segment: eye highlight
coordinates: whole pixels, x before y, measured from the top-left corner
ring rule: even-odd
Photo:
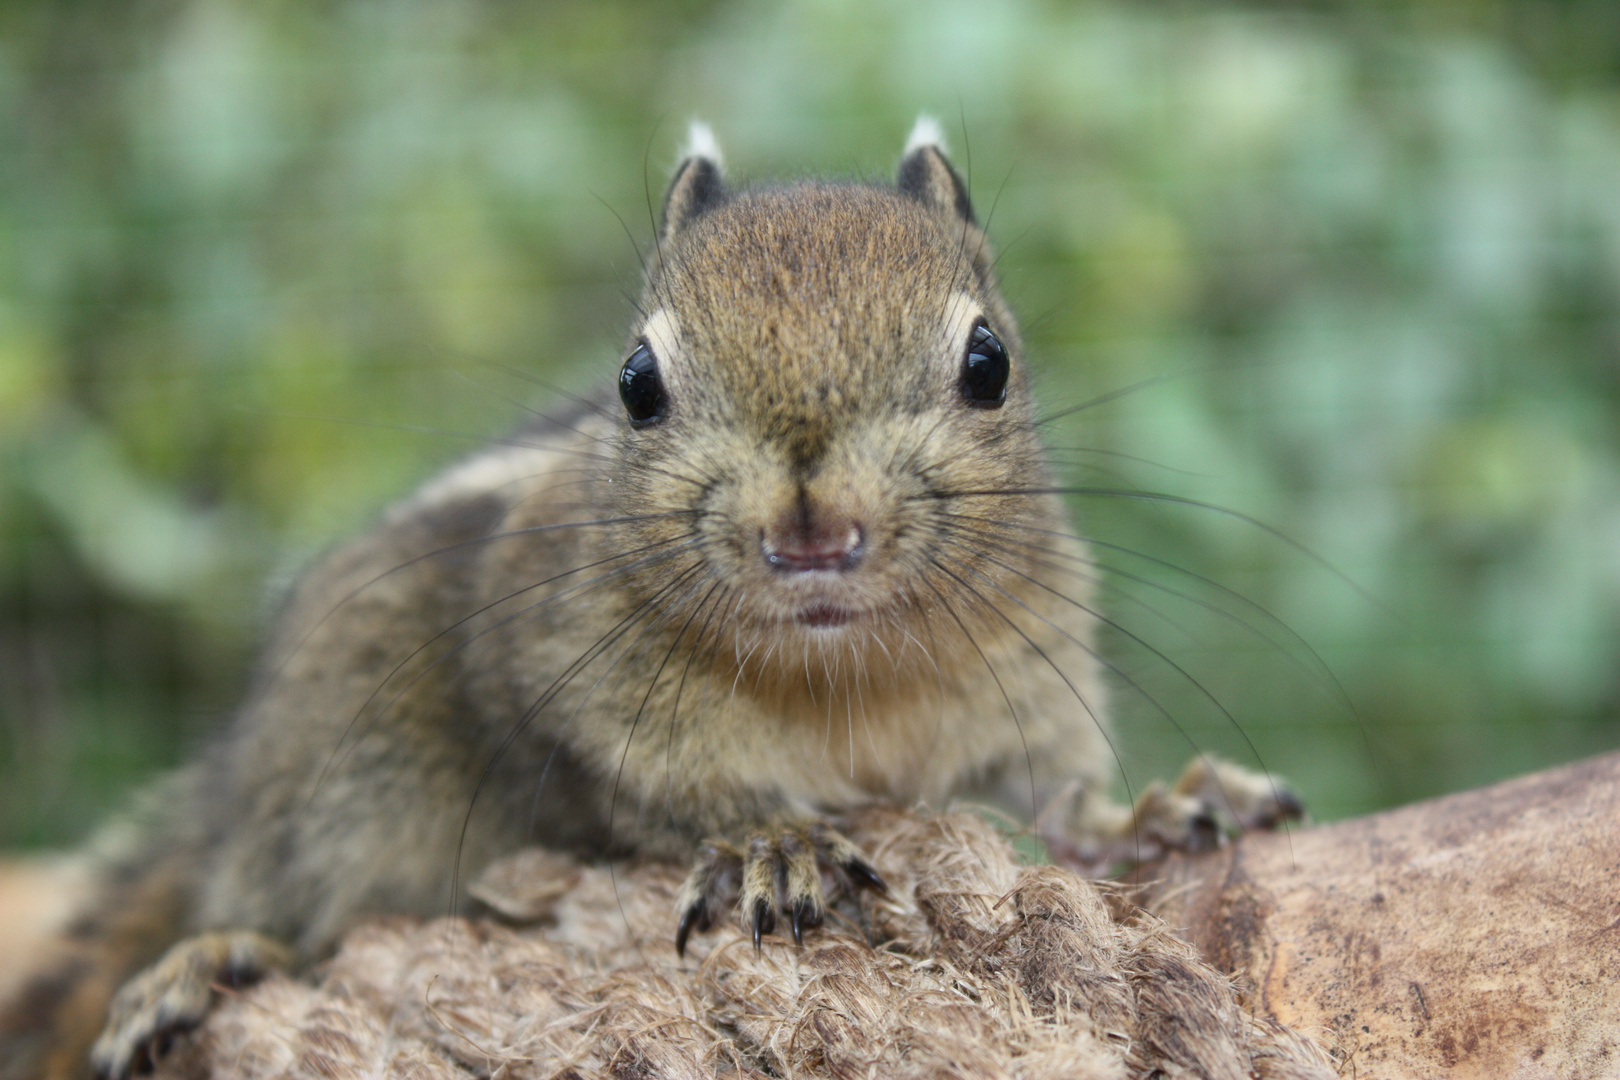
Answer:
[[[964,398],[969,405],[978,408],[998,408],[1004,403],[1006,386],[1010,375],[1010,361],[1005,347],[984,322],[980,321],[974,327],[970,335],[963,363],[960,386]]]
[[[621,368],[618,381],[619,393],[633,426],[647,426],[662,419],[668,405],[667,395],[658,368],[657,360],[646,343],[641,343],[634,349]]]

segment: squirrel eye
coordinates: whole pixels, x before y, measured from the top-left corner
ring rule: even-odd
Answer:
[[[980,322],[974,328],[970,336],[963,365],[960,385],[963,396],[970,405],[981,408],[997,408],[1003,404],[1010,371],[1010,362],[1004,345],[984,323]]]
[[[642,426],[653,423],[662,418],[667,405],[667,397],[658,369],[657,360],[644,342],[637,346],[624,363],[618,379],[620,397],[634,426]]]

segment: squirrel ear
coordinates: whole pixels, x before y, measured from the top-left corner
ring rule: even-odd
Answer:
[[[925,115],[919,117],[907,141],[898,171],[897,184],[900,192],[918,200],[938,211],[970,224],[976,222],[965,184],[945,156],[943,134],[937,121]]]
[[[674,239],[702,214],[724,199],[725,193],[721,151],[711,129],[701,122],[693,122],[689,131],[688,141],[664,199],[660,232],[661,242],[668,242]]]

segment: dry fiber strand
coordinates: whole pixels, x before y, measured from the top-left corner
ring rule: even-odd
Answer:
[[[1232,983],[1158,920],[1065,869],[1022,865],[996,829],[977,816],[874,812],[856,834],[892,886],[889,897],[866,902],[859,925],[837,918],[798,948],[778,936],[757,952],[738,927],[728,926],[693,943],[684,962],[672,950],[678,867],[583,868],[543,853],[525,853],[483,878],[481,892],[496,909],[546,918],[523,929],[487,921],[385,919],[358,928],[313,983],[278,976],[230,999],[166,1061],[159,1075],[220,1078],[481,1077],[800,1077],[1213,1078],[1332,1078],[1331,1059],[1313,1043],[1287,1027],[1254,1019],[1240,1007]]]

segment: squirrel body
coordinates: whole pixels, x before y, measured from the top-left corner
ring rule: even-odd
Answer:
[[[1197,842],[1216,782],[1245,825],[1298,812],[1290,797],[1229,767],[1205,768],[1132,811],[1107,800],[1112,765],[1084,548],[1052,486],[1017,328],[993,281],[991,252],[934,129],[919,124],[893,186],[813,182],[729,190],[714,145],[701,132],[673,178],[619,379],[620,396],[593,396],[454,467],[320,562],[295,588],[275,627],[248,699],[221,739],[170,784],[140,842],[109,861],[107,898],[83,922],[100,990],[78,990],[73,1009],[94,1014],[122,978],[156,960],[118,992],[92,1058],[98,1073],[121,1077],[158,1053],[166,1033],[201,1019],[213,979],[317,960],[359,916],[381,912],[442,915],[471,871],[523,845],[542,844],[599,859],[631,854],[692,860],[678,944],[739,905],[757,940],[784,918],[797,938],[824,914],[823,877],[851,888],[883,884],[826,819],[868,801],[939,804],[970,791],[1019,807],[1058,805],[1054,828],[1094,854],[1144,832],[1168,847]],[[112,933],[137,889],[160,891],[171,914],[162,933]],[[54,1075],[71,1075],[90,1023],[59,1007]]]

